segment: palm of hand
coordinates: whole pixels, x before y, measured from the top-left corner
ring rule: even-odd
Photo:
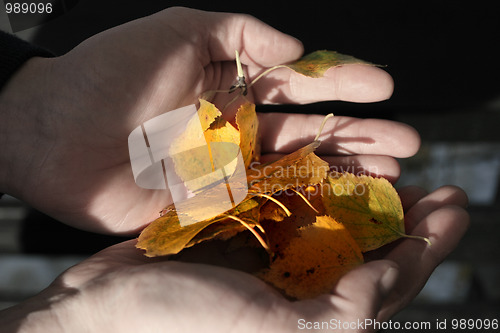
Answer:
[[[406,222],[408,231],[430,237],[433,244],[430,248],[423,242],[406,239],[371,254],[374,260],[358,267],[342,277],[331,293],[314,299],[295,302],[287,300],[263,282],[245,273],[230,269],[242,258],[229,258],[215,245],[193,250],[177,259],[191,263],[166,260],[162,258],[146,258],[134,248],[135,241],[125,242],[106,249],[64,273],[47,291],[59,295],[67,295],[61,303],[56,302],[52,308],[57,312],[60,305],[71,315],[80,315],[82,309],[93,312],[97,308],[112,315],[106,317],[90,315],[89,327],[111,327],[115,330],[125,331],[140,331],[146,325],[149,331],[161,326],[188,332],[198,330],[219,332],[234,331],[291,332],[316,322],[326,322],[335,324],[364,322],[365,319],[375,319],[380,322],[388,319],[407,304],[419,291],[436,265],[452,250],[467,228],[467,215],[461,207],[467,202],[464,192],[452,187],[444,187],[428,195],[422,190],[415,188],[405,188],[401,194],[408,218]],[[374,331],[376,327],[350,327],[362,331]],[[114,311],[126,320],[121,321],[112,320]],[[78,321],[68,320],[68,324]]]

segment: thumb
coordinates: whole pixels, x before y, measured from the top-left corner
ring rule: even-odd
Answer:
[[[349,272],[341,278],[329,296],[334,309],[338,309],[344,321],[353,322],[363,322],[367,319],[375,319],[382,305],[384,300],[389,294],[395,285],[399,275],[399,271],[398,267],[394,262],[386,260],[378,260],[361,265]]]

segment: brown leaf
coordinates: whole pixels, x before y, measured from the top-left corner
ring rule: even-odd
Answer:
[[[290,154],[283,157],[277,161],[270,164],[259,167],[252,168],[248,171],[247,176],[250,192],[261,193],[273,193],[290,188],[297,188],[306,185],[312,185],[317,184],[323,180],[327,176],[329,168],[328,164],[313,153],[320,144],[320,141],[313,141],[312,143]]]
[[[277,257],[271,264],[269,268],[264,270],[258,274],[259,277],[285,292],[289,296],[300,299],[311,298],[331,291],[338,279],[348,271],[363,262],[363,257],[359,248],[352,237],[342,224],[337,222],[328,216],[318,216],[313,224],[299,229],[298,236],[291,239],[283,252],[282,257]]]

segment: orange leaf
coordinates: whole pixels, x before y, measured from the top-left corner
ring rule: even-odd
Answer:
[[[249,185],[249,191],[259,193],[273,193],[290,188],[297,188],[306,185],[313,185],[322,181],[327,175],[329,168],[328,163],[322,160],[313,153],[320,144],[320,141],[313,141],[312,143],[290,154],[283,157],[277,161],[267,165],[252,168],[248,170],[247,177]]]
[[[341,276],[354,267],[364,262],[361,251],[352,237],[342,224],[337,222],[328,216],[318,216],[313,224],[299,229],[298,236],[291,239],[288,245],[284,250],[282,257],[277,257],[271,264],[269,268],[258,273],[259,277],[285,292],[289,296],[300,299],[311,298],[330,291]]]
[[[236,115],[236,123],[238,127],[240,138],[239,144],[241,149],[242,156],[245,163],[245,167],[248,167],[252,161],[258,160],[260,155],[260,146],[257,135],[258,131],[258,119],[255,110],[255,104],[250,103],[246,103],[241,105]]]

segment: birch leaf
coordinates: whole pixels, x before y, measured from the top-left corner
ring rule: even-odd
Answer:
[[[228,220],[226,215],[237,215],[253,209],[258,209],[258,202],[250,198],[245,200],[233,209],[224,214],[219,215],[211,219],[205,220],[197,223],[181,226],[176,212],[173,208],[164,215],[154,221],[140,233],[136,247],[140,249],[146,250],[145,255],[149,257],[162,256],[176,254],[186,247],[191,246],[202,240],[193,240],[197,234],[212,224],[224,221],[231,223],[231,226],[236,226],[232,220]],[[226,227],[221,231],[217,229],[212,231],[212,234],[203,236],[204,240],[214,236],[223,231],[228,231]]]
[[[292,238],[283,252],[283,256],[276,259],[269,267],[258,274],[259,277],[283,291],[289,296],[300,299],[311,298],[331,291],[338,279],[348,271],[363,262],[363,257],[357,244],[344,226],[328,216],[318,216],[313,224],[299,229],[297,237]]]
[[[245,165],[245,167],[248,167],[252,161],[259,160],[260,152],[260,145],[258,139],[258,119],[255,110],[255,104],[249,103],[244,103],[238,110],[236,116],[236,123],[238,127],[240,138],[239,144]]]
[[[293,70],[298,73],[306,76],[315,78],[322,77],[329,68],[350,64],[361,64],[374,66],[378,66],[371,63],[351,56],[342,54],[335,51],[320,50],[309,54],[292,63],[284,66]]]
[[[364,175],[357,176],[348,173],[328,177],[323,188],[323,201],[327,214],[345,225],[359,245],[363,252],[373,250],[397,239],[405,235],[403,210],[399,196],[393,186],[385,178],[375,178]]]

